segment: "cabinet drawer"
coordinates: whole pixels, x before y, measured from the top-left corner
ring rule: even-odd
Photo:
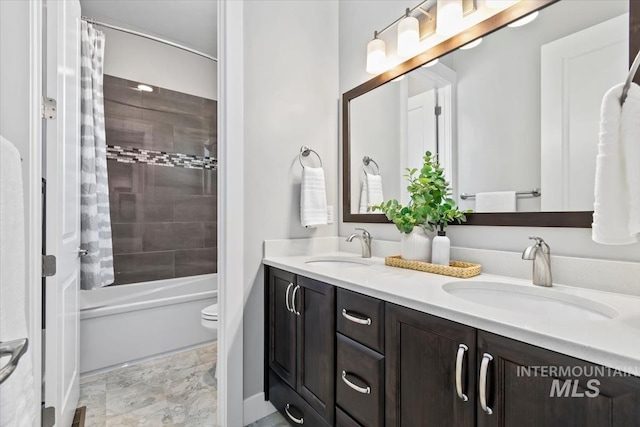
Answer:
[[[381,353],[384,353],[384,302],[378,299],[356,293],[342,289],[337,289],[337,331]]]
[[[306,401],[292,389],[277,375],[271,370],[269,370],[269,399],[276,409],[293,425],[297,424],[314,427],[329,427],[329,425]]]
[[[383,426],[384,420],[384,356],[340,334],[337,334],[336,395],[336,403],[357,422],[368,427]]]
[[[338,406],[336,409],[336,427],[363,427],[342,410]]]

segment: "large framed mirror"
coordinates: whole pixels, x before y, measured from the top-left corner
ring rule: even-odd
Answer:
[[[405,168],[420,167],[425,150],[436,153],[450,183],[453,197],[461,209],[472,209],[466,224],[475,225],[570,227],[591,227],[601,99],[607,90],[627,77],[629,65],[639,48],[639,7],[629,0],[522,0],[505,10],[386,72],[343,94],[343,218],[345,222],[389,222],[384,215],[366,211],[370,201],[397,199],[407,202]],[[539,12],[537,19],[527,25],[516,27],[508,25],[535,11]],[[480,38],[482,42],[471,49],[464,49]]]

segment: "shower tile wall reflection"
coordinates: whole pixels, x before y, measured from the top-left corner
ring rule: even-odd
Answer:
[[[217,272],[217,238],[216,231],[217,179],[216,170],[195,169],[135,163],[122,163],[109,159],[108,164],[116,284],[122,284],[211,273]],[[139,83],[105,75],[104,86],[107,145],[215,157],[217,150],[216,117],[217,105],[215,101],[155,87],[152,93],[139,92],[136,88]]]

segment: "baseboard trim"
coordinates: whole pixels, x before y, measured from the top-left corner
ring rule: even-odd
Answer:
[[[269,401],[265,401],[265,396],[263,392],[260,392],[244,400],[243,411],[243,425],[246,426],[277,411],[274,406]]]

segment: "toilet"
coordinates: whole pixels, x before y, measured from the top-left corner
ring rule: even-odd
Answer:
[[[201,322],[202,326],[208,329],[215,330],[217,338],[218,320],[218,304],[213,304],[201,310]]]

